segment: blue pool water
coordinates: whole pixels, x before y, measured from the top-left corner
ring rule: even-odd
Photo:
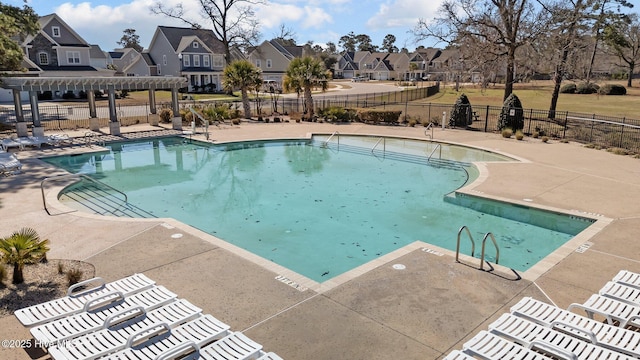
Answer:
[[[592,223],[583,219],[574,220],[564,215],[532,212],[519,208],[523,215],[504,217],[504,213],[517,214],[508,205],[470,197],[453,197],[451,193],[465,184],[476,172],[470,161],[506,161],[502,156],[469,148],[416,141],[387,139],[381,143],[375,138],[340,136],[339,145],[332,139],[330,146],[324,146],[323,139],[249,142],[217,145],[186,141],[181,138],[166,138],[108,145],[109,150],[97,153],[48,158],[43,160],[74,173],[85,173],[127,194],[130,203],[158,217],[171,217],[234,244],[319,282],[327,280],[417,240],[455,250],[458,229],[463,225],[468,226],[477,242],[488,232],[493,232],[500,247],[500,264],[523,272]],[[470,254],[470,245],[464,240],[461,252]],[[491,260],[494,252],[488,248],[486,257]],[[436,161],[442,151],[442,157],[454,161]],[[369,150],[377,141],[376,150]],[[434,161],[425,161],[430,154]]]

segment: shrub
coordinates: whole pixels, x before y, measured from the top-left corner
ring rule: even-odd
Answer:
[[[520,130],[524,128],[524,115],[522,105],[519,99],[516,95],[512,93],[508,97],[504,102],[500,115],[498,123],[498,130],[509,128],[513,130]]]
[[[501,134],[503,138],[511,138],[512,134],[513,136],[513,132],[510,128],[506,128],[502,130]]]
[[[606,84],[600,88],[598,92],[598,93],[602,95],[626,95],[627,91],[625,87],[621,85],[615,84]]]
[[[355,110],[350,109],[346,109],[342,107],[336,106],[330,106],[330,107],[322,109],[318,112],[319,117],[324,117],[327,121],[336,122],[348,122],[353,120],[357,115]]]
[[[58,274],[64,274],[64,264],[62,262],[58,262],[57,264],[57,268]]]
[[[579,94],[593,94],[598,92],[599,88],[598,84],[592,83],[581,83],[577,85],[576,89],[576,93]]]
[[[472,108],[470,102],[468,98],[465,94],[461,94],[456,101],[450,115],[449,122],[449,126],[456,127],[465,127],[472,124]]]
[[[549,139],[547,136],[544,136],[541,138],[542,142],[547,143]]]
[[[171,109],[167,108],[163,108],[159,113],[158,115],[159,115],[161,122],[166,123],[170,123],[173,116],[173,112]]]
[[[561,87],[560,92],[560,93],[567,94],[575,94],[576,92],[576,88],[577,88],[576,84],[572,84],[567,84]]]
[[[69,286],[76,284],[81,281],[83,274],[82,270],[76,269],[69,269],[66,274]]]
[[[7,271],[4,265],[2,264],[0,264],[0,284],[4,285],[4,283],[7,278]]]
[[[407,126],[411,127],[415,127],[415,126],[417,123],[418,122],[414,119],[410,119],[408,122]]]
[[[75,99],[76,97],[73,91],[66,91],[62,96],[63,99]]]
[[[371,122],[374,124],[378,124],[381,122],[387,124],[397,124],[402,113],[402,111],[377,111],[371,110],[369,111],[363,111],[358,114],[361,121],[366,123],[367,122]]]
[[[517,132],[516,130],[515,136],[517,140],[523,140],[524,136],[524,133],[522,131],[518,130]]]
[[[219,121],[224,122],[224,120],[233,118],[233,111],[228,106],[222,105],[215,105],[213,106],[209,106],[203,109],[202,111],[205,118],[210,121]]]

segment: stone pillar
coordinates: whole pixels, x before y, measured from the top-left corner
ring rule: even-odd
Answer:
[[[155,93],[155,89],[149,89],[149,97],[150,113],[148,118],[149,120],[149,124],[153,126],[158,126],[159,122],[159,116],[157,113],[156,100]]]
[[[177,88],[173,88],[171,89],[172,101],[172,109],[174,116],[172,119],[172,123],[174,131],[175,130],[182,130],[182,119],[180,115],[179,103],[178,98],[178,90]]]
[[[33,136],[40,137],[44,137],[44,127],[42,127],[38,104],[38,95],[37,91],[29,90],[29,97],[33,123],[32,132]]]
[[[16,125],[17,137],[24,137],[30,135],[28,134],[27,123],[25,122],[24,115],[22,109],[22,103],[20,95],[20,90],[14,89],[12,91],[13,94],[14,106],[17,124]]]
[[[109,116],[110,120],[109,125],[110,134],[117,136],[121,134],[120,129],[120,123],[118,122],[117,115],[115,99],[115,87],[112,83],[107,86],[108,90]]]

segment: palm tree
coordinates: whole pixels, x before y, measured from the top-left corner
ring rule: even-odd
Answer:
[[[6,238],[0,239],[0,254],[5,262],[13,266],[13,284],[19,284],[24,282],[23,271],[25,264],[32,264],[37,262],[43,258],[49,250],[48,244],[49,240],[41,240],[39,236],[35,230],[30,228],[23,228]]]
[[[251,118],[251,111],[248,94],[250,90],[259,85],[256,84],[262,84],[261,71],[250,62],[246,60],[237,60],[230,63],[224,70],[223,86],[229,90],[240,88],[245,118]]]
[[[314,114],[314,109],[312,95],[312,87],[321,87],[322,91],[326,90],[328,85],[328,81],[331,77],[330,73],[325,67],[321,60],[308,56],[301,58],[296,58],[291,61],[287,69],[283,84],[285,91],[296,91],[298,97],[302,91],[304,95],[304,103],[310,119]]]

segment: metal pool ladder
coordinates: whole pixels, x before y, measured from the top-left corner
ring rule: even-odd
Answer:
[[[494,236],[490,231],[484,235],[482,242],[480,262],[480,270],[484,270],[483,268],[484,264],[486,240],[490,238],[496,250],[496,255],[495,264],[499,264],[499,248]],[[465,231],[470,241],[472,246],[471,255],[473,258],[475,251],[475,243],[468,227],[465,225],[459,229],[457,236],[456,255],[455,261],[459,262],[460,243],[462,232]]]
[[[339,146],[340,133],[338,131],[334,131],[323,143],[322,146],[325,147],[326,147],[331,139],[335,136],[336,136],[338,148]]]

